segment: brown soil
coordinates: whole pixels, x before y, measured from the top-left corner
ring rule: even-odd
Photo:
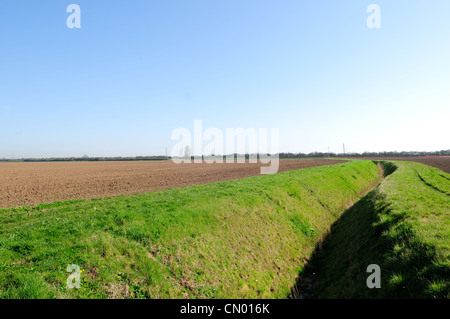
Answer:
[[[442,156],[438,157],[355,157],[359,159],[383,160],[389,160],[408,161],[419,162],[442,170],[447,173],[450,173],[450,156]]]
[[[242,178],[259,175],[261,164],[205,164],[176,164],[170,161],[157,161],[153,162],[74,162],[18,163],[0,163],[0,208],[10,207],[76,199],[89,199],[133,194],[186,186],[205,184],[213,182]],[[294,159],[292,160],[281,160],[279,172],[310,167],[342,163],[342,161],[315,159]]]

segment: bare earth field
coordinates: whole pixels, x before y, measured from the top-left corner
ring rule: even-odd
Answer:
[[[53,162],[31,163],[0,163],[0,207],[2,208],[37,204],[76,199],[88,199],[145,193],[152,191],[236,179],[259,175],[262,164],[205,164],[176,164],[171,161],[147,162]],[[338,160],[312,159],[290,159],[288,160],[280,160],[279,172],[312,167],[342,163]]]
[[[450,173],[450,156],[442,156],[438,157],[352,157],[358,159],[382,160],[389,160],[408,161],[417,162],[437,168],[442,170],[447,173]]]

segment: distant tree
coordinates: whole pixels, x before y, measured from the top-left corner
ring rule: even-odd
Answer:
[[[191,154],[191,150],[189,146],[187,144],[184,151],[184,156],[187,158],[189,158]]]

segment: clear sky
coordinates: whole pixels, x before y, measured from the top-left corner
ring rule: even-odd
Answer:
[[[162,155],[177,142],[171,140],[171,132],[178,127],[193,128],[194,120],[202,120],[204,128],[280,128],[280,152],[341,151],[343,142],[349,152],[418,150],[427,151],[450,149],[450,0],[371,0],[310,1],[290,0],[137,0],[129,1],[77,0],[1,0],[0,5],[0,158],[21,157]],[[68,29],[66,7],[73,2],[81,7],[81,29]],[[370,14],[365,10],[373,2],[381,7],[381,29],[369,29],[365,23]]]

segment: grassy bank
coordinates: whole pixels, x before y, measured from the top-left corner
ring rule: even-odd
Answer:
[[[391,174],[373,191],[342,215],[320,247],[318,246],[302,277],[303,282],[314,282],[310,297],[317,298],[450,298],[450,175],[422,164],[409,162],[384,163],[387,172]],[[366,280],[369,275],[366,271],[369,264],[378,264],[381,269],[381,289],[367,289]]]
[[[188,298],[285,298],[319,238],[323,236],[329,227],[360,195],[373,186],[378,177],[378,168],[372,161],[355,161],[335,165],[285,172],[278,174],[156,192],[147,194],[104,199],[73,201],[10,209],[0,209],[0,298]],[[82,268],[80,289],[66,289],[67,266],[75,263]]]

